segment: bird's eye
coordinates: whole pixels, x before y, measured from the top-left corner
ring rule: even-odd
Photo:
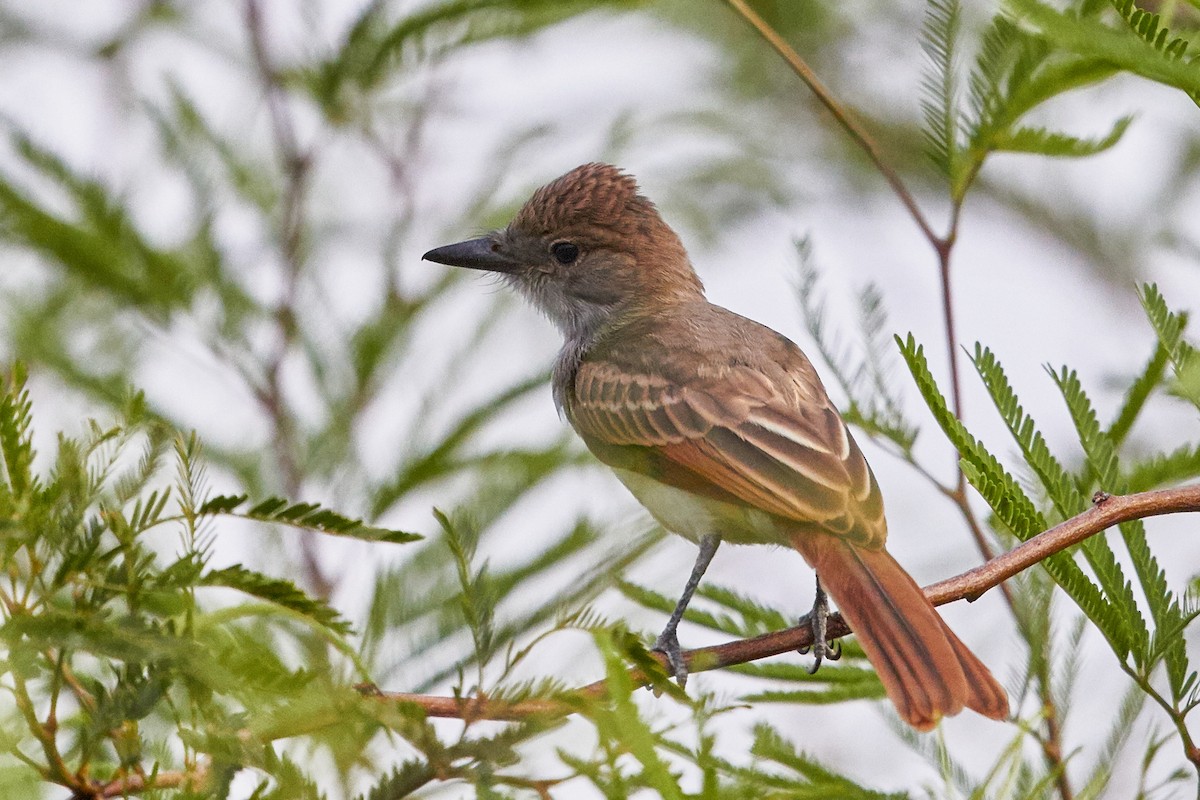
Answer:
[[[553,243],[551,247],[551,252],[556,261],[563,265],[568,265],[576,261],[579,255],[579,247],[573,243],[562,241]]]

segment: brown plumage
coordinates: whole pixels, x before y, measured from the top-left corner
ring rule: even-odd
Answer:
[[[566,340],[554,370],[555,400],[582,439],[667,529],[700,542],[704,553],[659,644],[677,662],[674,627],[717,542],[787,544],[810,562],[856,634],[902,718],[923,731],[966,706],[995,719],[1008,715],[1007,696],[989,672],[948,628],[914,581],[885,550],[886,529],[881,492],[869,467],[805,355],[783,335],[708,302],[680,240],[628,176],[608,165],[589,163],[538,190],[504,231],[427,253],[430,260],[500,272],[560,327]]]

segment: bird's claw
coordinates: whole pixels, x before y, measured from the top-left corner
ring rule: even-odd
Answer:
[[[663,653],[667,660],[667,668],[669,672],[676,680],[682,689],[686,686],[688,675],[688,667],[683,655],[677,636],[672,632],[663,631],[650,650]]]
[[[818,575],[816,586],[816,596],[812,610],[809,616],[811,629],[813,634],[813,644],[797,648],[800,654],[813,653],[814,662],[809,669],[809,674],[815,674],[824,660],[837,661],[842,657],[842,647],[840,641],[827,637],[827,618],[829,611],[828,599],[821,586],[820,580]]]
[[[815,640],[813,645],[808,645],[798,648],[799,653],[805,655],[812,652],[814,656],[814,662],[808,670],[809,674],[816,674],[823,661],[839,661],[842,656],[842,646],[840,640],[832,639]]]

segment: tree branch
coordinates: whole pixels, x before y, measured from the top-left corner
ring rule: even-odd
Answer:
[[[173,789],[189,786],[195,786],[204,780],[205,770],[201,767],[198,772],[182,771],[169,771],[157,772],[149,776],[142,774],[131,774],[96,787],[93,793],[87,795],[77,794],[78,797],[97,798],[116,798],[158,790]]]
[[[980,566],[924,588],[924,593],[936,607],[961,599],[973,601],[1004,581],[1039,562],[1119,523],[1160,515],[1200,511],[1200,484],[1122,496],[1097,493],[1092,508],[1040,534]],[[549,698],[508,702],[480,696],[468,698],[435,696],[372,690],[381,699],[418,704],[429,716],[467,719],[518,720],[534,716],[570,714],[574,709],[568,701]],[[727,667],[793,651],[812,644],[812,632],[806,617],[795,627],[725,644],[688,651],[683,654],[691,673]],[[606,681],[597,681],[571,693],[574,697],[597,698],[606,694]],[[828,620],[828,637],[835,638],[852,633],[841,616],[833,613]],[[639,668],[630,673],[635,681],[645,684],[650,681]],[[651,653],[661,664],[666,660],[657,653]]]
[[[755,29],[758,34],[785,60],[789,66],[806,85],[857,145],[861,148],[890,186],[927,239],[936,246],[942,240],[934,231],[898,174],[882,157],[879,147],[863,127],[842,107],[798,53],[760,16],[743,0],[725,0],[730,7]]]

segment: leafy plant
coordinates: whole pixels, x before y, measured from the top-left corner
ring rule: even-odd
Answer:
[[[819,3],[448,0],[415,6],[379,0],[341,17],[317,3],[293,19],[279,5],[244,0],[237,19],[213,23],[202,8],[160,1],[128,7],[117,25],[70,36],[20,7],[0,5],[0,53],[47,53],[100,72],[125,91],[104,98],[125,139],[150,142],[140,156],[89,164],[23,112],[5,115],[0,174],[2,347],[15,366],[0,393],[0,694],[0,796],[390,798],[470,793],[482,797],[953,797],[1034,798],[1165,797],[1200,779],[1190,720],[1200,694],[1187,643],[1197,612],[1194,574],[1180,584],[1147,516],[1198,509],[1200,363],[1187,315],[1149,282],[1141,286],[1148,351],[1139,371],[1115,378],[1056,365],[1048,374],[1073,441],[1050,435],[990,344],[967,351],[983,393],[968,394],[954,318],[965,311],[951,289],[968,202],[1007,213],[1109,275],[1128,275],[1155,246],[1195,261],[1184,205],[1196,178],[1195,137],[1161,173],[1139,172],[1156,215],[1102,220],[1045,184],[1015,189],[994,158],[1087,158],[1119,148],[1140,122],[1123,108],[1095,131],[1055,123],[1062,103],[1120,80],[1175,93],[1191,111],[1199,95],[1193,5],[1011,0],[990,11],[932,0],[919,27],[902,4],[865,10]],[[883,284],[864,287],[847,327],[815,253],[830,248],[819,229],[798,245],[800,313],[850,423],[940,496],[988,565],[931,589],[938,602],[975,597],[999,584],[1021,651],[1009,676],[1014,719],[989,736],[985,762],[950,726],[931,738],[897,730],[926,771],[904,790],[861,758],[818,758],[810,753],[819,725],[767,721],[773,711],[804,721],[850,701],[883,707],[880,683],[852,640],[814,676],[801,662],[762,660],[804,644],[808,629],[743,586],[702,585],[687,622],[725,643],[689,653],[695,674],[721,668],[721,679],[676,687],[636,632],[608,617],[621,600],[658,618],[674,601],[643,564],[662,534],[588,516],[571,503],[587,491],[589,457],[558,429],[519,424],[545,386],[544,354],[519,352],[504,294],[484,298],[449,272],[412,267],[436,234],[504,223],[530,187],[553,173],[545,154],[583,136],[594,159],[653,153],[663,210],[703,243],[824,183],[855,200],[889,190],[932,251],[950,370],[940,378],[938,346],[892,335]],[[611,29],[675,37],[711,56],[695,92],[657,109],[531,108],[486,151],[458,76],[496,49],[568,41],[573,49],[611,47]],[[897,30],[905,52],[925,53],[924,78],[896,105],[856,91],[871,30]],[[1127,688],[1086,719],[1108,719],[1102,734],[1078,727],[1082,647],[1098,633]],[[222,78],[219,103],[181,60],[149,78],[139,68],[165,41]],[[118,420],[67,424],[47,457],[33,450],[60,397],[78,414]],[[444,146],[482,162],[455,196]],[[1009,440],[991,442],[969,397],[988,397]],[[1148,431],[1159,415],[1182,414],[1168,442]],[[940,448],[958,464],[949,479],[935,462]],[[940,227],[928,211],[938,197],[947,215]],[[468,154],[452,126],[472,126]],[[288,25],[303,32],[303,46],[288,48]],[[797,104],[798,78],[814,96]],[[934,425],[912,408],[920,396]]]

